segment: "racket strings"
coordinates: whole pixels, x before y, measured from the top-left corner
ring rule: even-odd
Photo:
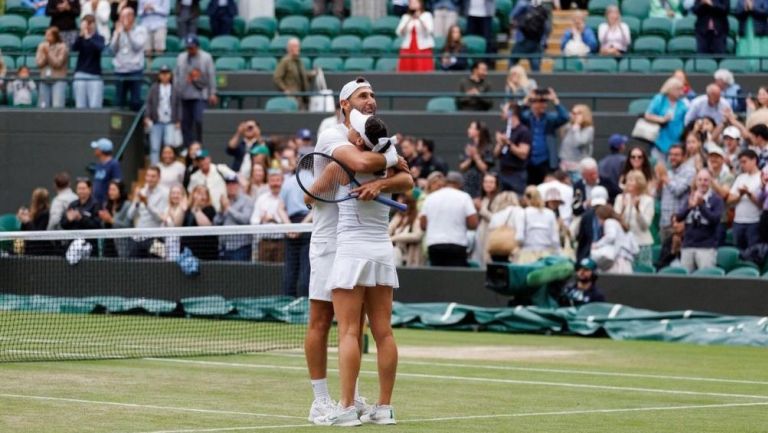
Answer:
[[[310,195],[319,200],[326,201],[337,201],[342,199],[348,195],[349,189],[350,178],[344,169],[332,160],[319,154],[313,154],[300,160],[297,172],[301,183]]]

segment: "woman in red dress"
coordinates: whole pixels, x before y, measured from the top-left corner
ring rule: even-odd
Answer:
[[[433,16],[429,11],[425,11],[423,0],[409,0],[409,12],[403,15],[395,33],[403,37],[398,65],[398,72],[425,72],[434,71],[434,65],[433,50],[434,46],[433,25]]]

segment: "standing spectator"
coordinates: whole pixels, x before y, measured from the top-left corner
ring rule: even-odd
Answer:
[[[626,160],[620,175],[619,177],[618,186],[622,191],[625,187],[627,179],[627,174],[631,171],[636,170],[641,171],[644,175],[648,184],[648,190],[654,197],[657,189],[656,180],[654,170],[651,165],[648,155],[642,147],[638,146],[634,146],[630,149],[629,156]]]
[[[150,166],[145,173],[145,184],[143,188],[137,185],[134,189],[131,206],[128,214],[130,219],[134,221],[135,228],[153,228],[160,227],[163,223],[169,200],[169,193],[167,189],[159,184],[160,178],[160,169],[155,166]],[[131,256],[136,257],[145,258],[149,256],[149,250],[153,240],[151,239],[137,239],[132,243],[131,252]]]
[[[462,41],[461,28],[457,25],[451,25],[448,31],[446,39],[443,47],[440,66],[443,71],[462,71],[468,69],[468,60],[466,48]]]
[[[285,204],[281,198],[280,194],[283,183],[283,174],[281,170],[277,169],[271,169],[267,172],[269,191],[257,198],[254,207],[253,212],[250,218],[250,223],[254,225],[263,224],[288,224],[290,220],[287,214]],[[282,262],[284,259],[284,242],[280,235],[262,235],[258,242],[258,257],[259,261],[268,262]]]
[[[499,160],[500,168],[500,174],[499,178],[502,190],[515,192],[522,195],[527,184],[527,166],[530,154],[532,138],[529,129],[521,121],[521,114],[520,107],[514,103],[507,111],[507,122],[506,133],[496,132],[496,145],[494,149],[494,157]]]
[[[187,150],[185,158],[185,172],[183,184],[186,190],[191,180],[191,177],[199,170],[199,166],[197,156],[202,150],[202,146],[199,141],[195,141],[190,144]]]
[[[682,266],[681,255],[682,247],[684,240],[685,225],[683,221],[678,221],[675,219],[672,224],[671,235],[666,239],[662,241],[662,244],[659,259],[654,265],[658,270],[669,266]]]
[[[627,157],[623,153],[629,138],[620,134],[612,134],[609,138],[608,142],[609,148],[609,154],[605,156],[599,161],[598,168],[599,176],[609,181],[613,185],[619,185],[619,179],[622,174],[623,169],[626,163]],[[642,154],[644,156],[642,149],[638,149]],[[648,166],[650,172],[650,163]]]
[[[99,210],[98,216],[102,223],[102,227],[106,229],[111,229],[130,228],[133,224],[129,217],[130,209],[130,203],[126,200],[126,196],[124,184],[119,180],[112,180],[109,184],[107,194],[107,199],[101,210]],[[130,253],[130,240],[125,238],[118,238],[116,239],[105,239],[103,247],[103,256],[108,257],[129,257]]]
[[[483,37],[486,41],[486,54],[496,54],[496,36],[493,32],[492,24],[496,11],[496,7],[495,0],[464,0],[462,15],[467,17],[466,33],[470,35],[475,35]],[[495,67],[495,59],[487,58],[486,63],[492,67]]]
[[[203,227],[212,226],[216,215],[216,211],[212,205],[212,200],[207,187],[202,184],[195,186],[192,190],[190,203],[183,219],[183,227]],[[180,247],[182,251],[186,248],[189,248],[193,255],[202,260],[217,260],[219,257],[217,236],[209,236],[192,236],[182,237],[180,241]]]
[[[584,57],[597,52],[598,48],[598,40],[593,30],[585,25],[585,13],[580,11],[572,14],[572,26],[563,35],[561,39],[561,51],[566,56]]]
[[[377,0],[350,0],[350,16],[361,16],[370,18],[370,20],[374,22],[379,19],[387,15],[387,4]]]
[[[309,258],[310,240],[310,233],[288,233],[285,239],[285,265],[283,274],[282,293],[288,296],[308,296],[309,288],[310,264]],[[311,222],[311,217],[304,201],[304,193],[299,186],[297,177],[294,172],[287,174],[280,192],[280,198],[284,204],[287,215],[291,224]]]
[[[523,201],[525,206],[522,220],[516,223],[519,228],[516,234],[521,247],[516,263],[523,264],[532,263],[542,258],[559,254],[561,248],[557,218],[554,212],[544,206],[544,201],[537,187],[530,184],[525,190]]]
[[[138,13],[138,0],[119,0],[115,1],[114,1],[112,9],[112,13],[111,17],[113,21],[118,22],[120,13],[127,8],[133,9],[134,13]]]
[[[40,71],[40,89],[38,105],[42,108],[62,108],[65,106],[66,98],[68,59],[69,51],[68,44],[65,44],[60,35],[59,29],[55,27],[49,27],[45,34],[45,39],[38,45],[36,53],[36,64]]]
[[[418,208],[417,203],[411,192],[400,195],[399,200],[408,207],[406,212],[397,212],[389,224],[389,234],[393,242],[396,258],[395,262],[397,266],[423,266],[424,262],[424,258],[422,244],[424,233],[420,225],[418,214]]]
[[[576,260],[579,261],[590,257],[592,244],[602,237],[602,228],[595,214],[596,209],[607,204],[609,197],[607,190],[603,187],[598,185],[592,189],[591,195],[590,206],[581,215],[575,230],[573,237],[577,244]]]
[[[157,165],[159,161],[160,151],[163,146],[171,146],[175,147],[181,144],[178,139],[181,135],[181,119],[182,107],[178,87],[174,88],[171,70],[167,65],[163,65],[158,72],[157,81],[153,84],[148,93],[144,121],[145,128],[149,129],[150,147],[150,165]]]
[[[564,288],[559,297],[558,302],[561,307],[576,307],[594,302],[605,302],[605,298],[600,289],[596,287],[595,283],[597,279],[597,265],[591,258],[585,258],[577,262],[575,269],[576,275],[576,279],[575,283]]]
[[[207,193],[210,199],[210,204],[214,207],[217,212],[220,211],[221,198],[226,195],[226,185],[225,178],[235,173],[224,164],[214,164],[207,150],[201,150],[196,157],[198,164],[199,170],[192,175],[188,187],[188,191],[192,194],[196,186],[205,184]]]
[[[510,68],[508,72],[505,84],[505,91],[507,102],[504,109],[508,109],[510,104],[522,104],[527,96],[533,91],[537,89],[537,84],[535,80],[531,78],[529,78],[524,68],[520,65],[515,65]]]
[[[571,116],[569,121],[561,130],[562,137],[559,156],[561,161],[560,168],[564,171],[568,173],[573,181],[577,181],[580,177],[579,170],[579,162],[585,158],[592,157],[594,140],[594,130],[592,113],[589,107],[583,104],[576,104],[571,110]]]
[[[621,218],[614,210],[610,204],[603,206],[599,206],[595,211],[595,215],[601,227],[602,235],[592,246],[591,258],[597,262],[599,267],[608,273],[619,274],[630,274],[634,271],[632,264],[637,253],[637,245],[632,234],[628,233],[626,225],[621,222]]]
[[[752,114],[758,110],[763,110],[768,108],[768,86],[760,86],[757,92],[755,97],[747,97],[745,101],[746,107],[747,118],[749,118]],[[765,21],[768,23],[768,20]]]
[[[724,202],[728,199],[731,187],[735,179],[735,177],[725,162],[727,157],[725,151],[717,145],[712,145],[706,150],[708,151],[707,166],[711,174],[711,188],[714,194],[717,194]],[[717,230],[718,245],[724,244],[726,236],[726,228],[728,221],[728,212],[722,212],[720,223]]]
[[[214,1],[210,1],[207,9],[207,13],[210,18],[211,31],[213,37],[224,35],[230,35],[233,33],[234,19],[238,14],[238,6],[235,0],[218,0]]]
[[[427,247],[430,266],[450,266],[467,267],[468,230],[474,230],[479,224],[478,215],[471,197],[461,190],[463,185],[463,176],[457,172],[448,172],[445,186],[429,194],[422,205],[420,220],[420,226],[425,232],[425,243]]]
[[[690,273],[697,269],[712,267],[716,267],[716,260],[718,241],[717,231],[725,208],[723,200],[711,187],[712,178],[708,169],[700,169],[696,177],[695,184],[695,190],[690,193],[688,198],[676,215],[676,220],[685,222],[685,233],[683,239],[681,255],[682,264]]]
[[[96,30],[96,22],[93,15],[86,15],[81,22],[81,32],[72,47],[72,51],[78,52],[77,62],[74,77],[73,88],[76,108],[84,108],[97,109],[103,106],[103,90],[104,84],[102,79],[101,58],[107,41]]]
[[[488,111],[493,105],[491,99],[480,96],[491,91],[491,86],[486,80],[488,72],[488,67],[483,61],[472,64],[470,76],[462,79],[459,88],[459,92],[467,95],[458,98],[457,105],[459,110],[468,111]]]
[[[651,0],[650,5],[650,10],[649,17],[664,18],[675,20],[682,18],[681,9],[682,0]]]
[[[92,196],[91,181],[86,178],[77,179],[76,188],[77,199],[70,203],[60,221],[60,225],[63,230],[86,230],[97,229],[101,227],[101,222],[98,217],[98,213],[101,207]],[[86,240],[91,246],[93,252],[97,252],[97,245],[94,239]]]
[[[449,38],[453,31],[453,27],[458,23],[458,17],[462,2],[462,0],[432,0],[431,4],[434,15],[434,35],[437,37],[444,37]]]
[[[169,189],[169,200],[166,212],[162,215],[163,227],[179,227],[183,226],[184,219],[188,206],[187,194],[182,185],[176,184]],[[169,236],[165,238],[166,261],[174,261],[179,257],[180,251],[180,238],[177,236]]]
[[[435,145],[433,140],[427,139],[423,139],[418,147],[419,156],[416,159],[412,167],[412,171],[418,179],[427,179],[430,174],[434,172],[439,172],[445,174],[448,172],[448,165],[438,156],[434,155]]]
[[[200,48],[198,39],[196,35],[192,34],[185,39],[186,51],[179,54],[177,58],[177,64],[174,74],[176,78],[175,85],[182,99],[182,130],[184,146],[188,146],[194,141],[202,140],[202,129],[203,113],[206,103],[214,106],[218,103],[216,81],[216,73],[211,55]]]
[[[591,203],[593,190],[598,186],[605,188],[609,196],[609,201],[613,201],[620,192],[612,182],[608,179],[600,177],[597,162],[592,158],[585,158],[580,163],[581,175],[581,179],[574,184],[573,189],[573,214],[577,216],[581,215],[588,208],[593,206]]]
[[[465,147],[459,166],[459,170],[463,173],[464,179],[464,191],[468,193],[472,198],[478,198],[481,194],[482,188],[481,186],[483,177],[489,170],[493,168],[495,161],[490,141],[490,132],[484,122],[475,120],[471,122],[467,131],[467,135],[470,141]]]
[[[519,228],[515,225],[523,220],[523,210],[519,204],[516,193],[507,191],[499,193],[493,201],[490,209],[492,213],[490,221],[488,224],[489,236],[488,240],[495,239],[498,234],[497,229],[508,230],[513,230],[515,241],[510,243],[508,238],[505,245],[491,245],[490,242],[486,242],[487,255],[492,262],[508,263],[513,256],[517,253],[517,248],[516,233]],[[499,249],[491,250],[492,247]]]
[[[21,224],[20,231],[45,231],[50,222],[50,217],[49,194],[47,189],[43,188],[35,188],[32,193],[29,209],[25,207],[20,208],[17,214],[17,218]],[[30,241],[24,241],[24,251],[25,255],[52,255],[55,251],[54,244],[49,241]]]
[[[254,201],[263,194],[269,192],[269,186],[267,180],[267,169],[261,164],[253,164],[250,176],[249,181],[245,182],[245,191]]]
[[[81,3],[81,11],[80,15],[81,23],[81,34],[82,32],[82,20],[86,17],[90,15],[94,17],[95,27],[95,32],[102,37],[105,44],[111,39],[110,18],[111,8],[108,0],[83,0]]]
[[[725,54],[727,38],[729,31],[728,17],[730,5],[729,0],[695,0],[691,11],[696,15],[695,30],[697,49],[698,54]]]
[[[181,40],[185,40],[190,35],[197,35],[197,24],[200,13],[200,0],[177,0],[177,32],[178,36]]]
[[[500,191],[498,177],[494,174],[488,173],[483,176],[482,183],[482,191],[480,197],[473,199],[479,218],[479,224],[475,231],[475,237],[474,248],[472,254],[472,260],[483,267],[487,261],[486,253],[487,253],[488,226],[492,217],[492,209],[493,203]]]
[[[122,175],[119,162],[113,158],[114,145],[108,138],[101,138],[89,144],[98,162],[95,168],[93,180],[93,195],[98,204],[101,205],[106,201],[109,183],[113,180],[122,179]]]
[[[600,54],[604,56],[623,56],[628,50],[631,45],[631,33],[627,24],[622,21],[619,9],[616,5],[611,5],[606,8],[605,13],[606,22],[600,24],[598,28],[598,37],[600,45]]]
[[[403,15],[395,33],[403,39],[400,49],[400,55],[398,63],[398,72],[429,72],[434,70],[433,50],[434,46],[434,26],[432,14],[424,8],[424,0],[409,0],[409,12]]]
[[[310,85],[310,79],[315,76],[315,71],[306,71],[300,57],[300,41],[296,38],[290,38],[286,45],[286,54],[279,62],[273,74],[273,81],[278,89],[288,95],[298,92],[307,92],[311,90]],[[309,98],[306,96],[295,96],[301,110],[306,110],[308,106]]]
[[[235,171],[240,171],[243,165],[246,156],[249,155],[252,148],[259,145],[265,145],[266,143],[261,134],[261,128],[259,124],[256,120],[247,120],[239,124],[237,129],[227,143],[226,153],[234,158],[230,164],[230,168]]]
[[[313,12],[314,16],[318,16],[326,14],[328,10],[328,4],[331,3],[331,10],[334,16],[340,19],[344,19],[344,8],[345,10],[344,0],[313,0]]]
[[[559,203],[555,209],[557,209],[556,215],[560,218],[567,224],[572,223],[573,215],[574,189],[571,183],[568,174],[561,170],[558,170],[553,173],[545,176],[544,182],[538,185],[537,187],[546,204],[548,195],[548,191],[552,189],[557,190],[557,199]]]
[[[250,197],[242,192],[238,178],[234,173],[225,178],[226,186],[226,195],[223,195],[220,200],[220,212],[217,213],[213,221],[214,225],[248,225],[253,211],[254,202]],[[250,261],[252,253],[252,236],[248,235],[226,235],[219,238],[220,259],[227,261]]]
[[[70,175],[66,172],[59,172],[54,178],[54,184],[56,191],[56,195],[51,204],[49,221],[46,230],[56,230],[60,229],[60,222],[66,210],[70,203],[78,198],[70,186]]]
[[[561,104],[553,88],[538,89],[530,93],[525,100],[526,107],[521,115],[521,119],[531,132],[532,138],[530,159],[527,167],[528,173],[528,183],[535,185],[541,183],[548,172],[555,170],[558,166],[555,137],[556,131],[570,120],[569,113]],[[553,103],[555,111],[547,112],[549,102]]]
[[[551,20],[549,10],[545,7],[537,2],[526,0],[522,0],[517,2],[510,14],[510,20],[515,28],[514,38],[515,42],[511,52],[510,65],[516,65],[520,59],[517,55],[527,55],[528,60],[532,71],[539,72],[541,61],[540,53],[541,54],[551,28]]]
[[[34,81],[30,77],[29,69],[26,65],[22,65],[17,70],[16,79],[8,85],[8,95],[9,101],[14,106],[31,106],[33,101],[33,97],[36,91],[36,86]]]
[[[119,20],[115,26],[110,46],[114,55],[113,62],[115,73],[118,79],[117,84],[117,96],[116,106],[123,107],[126,100],[126,93],[131,92],[129,106],[131,110],[136,111],[141,107],[141,91],[145,62],[144,51],[148,36],[145,28],[135,23],[135,11],[131,8],[126,7],[121,11]]]
[[[758,168],[758,156],[753,150],[747,149],[738,154],[742,173],[735,180],[731,188],[727,203],[735,206],[735,213],[732,230],[735,245],[741,250],[747,249],[760,241],[759,227],[762,204],[759,200],[759,194],[763,188],[761,172]]]
[[[663,161],[671,145],[678,142],[684,129],[686,113],[688,109],[683,99],[683,85],[681,81],[676,78],[668,78],[661,88],[659,93],[652,99],[643,117],[648,121],[659,124],[661,126],[651,154],[654,159]]]
[[[160,179],[160,184],[166,188],[169,189],[175,185],[183,185],[184,176],[186,168],[184,164],[177,160],[174,149],[170,146],[164,146],[160,153],[160,160],[158,166],[161,172]]]
[[[758,167],[761,169],[765,167],[768,162],[768,125],[764,124],[757,124],[748,129],[747,140],[749,145],[748,148],[754,150],[758,156]]]
[[[79,0],[48,0],[44,14],[51,17],[50,26],[57,28],[60,35],[60,40],[64,42],[68,49],[73,44],[78,34],[76,20],[80,16],[81,4]]]
[[[668,158],[669,170],[660,160],[656,166],[656,176],[661,193],[660,235],[663,240],[671,235],[673,222],[672,218],[681,207],[685,200],[696,173],[694,167],[688,164],[684,164],[685,160],[685,156],[684,150],[681,145],[676,144],[669,148]]]
[[[142,26],[147,30],[146,53],[149,58],[156,56],[162,55],[166,48],[167,24],[168,17],[170,13],[170,2],[173,0],[140,0],[138,6],[139,9],[138,14]]]
[[[746,111],[746,103],[745,96],[742,92],[742,88],[735,80],[733,73],[727,69],[718,69],[714,74],[715,84],[720,88],[722,97],[729,105],[732,111],[736,113],[741,113]]]
[[[638,262],[651,266],[653,261],[652,248],[654,240],[650,230],[655,214],[655,201],[648,193],[648,184],[645,176],[642,171],[632,170],[627,174],[624,192],[617,197],[615,203],[615,210],[634,237],[639,247]]]
[[[706,89],[706,94],[698,96],[691,101],[690,106],[685,116],[685,126],[696,120],[701,118],[708,117],[712,119],[718,124],[723,123],[726,113],[732,111],[729,104],[725,99],[721,97],[721,88],[716,84],[709,84]]]
[[[392,11],[393,15],[397,16],[401,16],[409,11],[409,0],[391,0],[392,7]]]

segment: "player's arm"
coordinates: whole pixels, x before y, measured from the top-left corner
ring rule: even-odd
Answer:
[[[397,152],[380,153],[367,151],[362,151],[358,149],[350,143],[350,145],[342,145],[333,150],[332,156],[352,171],[358,173],[373,173],[395,166],[398,162]]]
[[[400,171],[396,172],[392,169],[389,169],[387,178],[378,179],[368,182],[353,190],[352,192],[358,194],[357,198],[360,200],[372,200],[383,192],[386,193],[397,193],[410,191],[414,185],[413,179],[409,172],[405,171]]]

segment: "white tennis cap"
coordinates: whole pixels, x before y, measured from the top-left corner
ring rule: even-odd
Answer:
[[[591,195],[591,199],[590,204],[593,208],[597,206],[604,205],[608,204],[609,195],[606,188],[598,185],[592,188]]]
[[[339,94],[339,101],[348,100],[358,89],[367,87],[368,88],[372,88],[371,84],[368,81],[361,77],[358,78],[345,84],[342,88]]]
[[[365,126],[367,121],[372,115],[366,115],[355,109],[352,109],[350,115],[350,124],[351,128],[358,132],[361,136],[365,142],[369,149],[373,147],[372,143],[365,133]]]
[[[724,137],[729,137],[735,139],[740,139],[741,137],[741,133],[739,129],[737,127],[733,126],[729,126],[724,129],[722,133]]]

